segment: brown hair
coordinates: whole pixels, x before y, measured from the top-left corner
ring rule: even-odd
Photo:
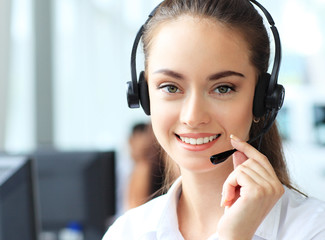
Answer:
[[[187,15],[195,17],[207,18],[220,23],[232,29],[239,31],[247,42],[249,47],[250,55],[250,61],[256,69],[258,74],[267,72],[269,63],[270,51],[270,45],[268,35],[261,16],[252,5],[249,0],[165,0],[159,7],[150,21],[146,24],[144,34],[142,38],[145,57],[145,66],[147,67],[151,44],[157,27],[167,22],[172,21],[182,16]],[[284,157],[281,140],[276,123],[270,129],[263,137],[260,150],[269,160],[273,167],[280,181],[289,188],[292,188]],[[259,134],[264,125],[264,118],[257,124],[253,123],[250,132],[251,137]],[[177,175],[167,172],[166,179],[168,188]],[[176,168],[167,166],[166,169],[174,169]],[[258,143],[253,143],[256,148]],[[171,162],[166,160],[167,163]]]

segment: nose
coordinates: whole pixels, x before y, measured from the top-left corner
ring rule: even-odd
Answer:
[[[198,93],[194,93],[185,98],[184,100],[180,114],[180,122],[192,128],[196,128],[202,125],[209,123],[210,119],[209,106],[208,101],[203,94]]]

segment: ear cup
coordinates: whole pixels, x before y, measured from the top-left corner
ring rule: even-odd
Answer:
[[[149,96],[148,85],[144,75],[144,71],[143,70],[140,74],[139,79],[139,97],[141,105],[144,111],[147,115],[150,115],[150,101]]]
[[[136,88],[135,90],[133,84],[130,80],[128,83],[127,81],[127,100],[129,108],[137,108],[139,107],[139,103],[138,90],[136,85],[135,88]]]
[[[266,108],[270,109],[274,109],[277,111],[279,111],[280,110],[282,106],[284,101],[285,91],[284,87],[282,85],[278,84],[277,84],[274,90],[271,95],[272,96],[267,96],[266,103]]]
[[[270,74],[266,73],[264,73],[259,76],[259,78],[256,87],[255,86],[255,91],[253,103],[253,115],[258,118],[263,116],[266,112],[267,109],[266,104],[266,94],[269,83],[270,78]]]

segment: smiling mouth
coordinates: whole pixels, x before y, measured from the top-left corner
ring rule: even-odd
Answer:
[[[219,134],[207,137],[201,138],[194,138],[182,137],[176,134],[175,134],[177,137],[178,138],[183,142],[191,145],[200,145],[208,143],[213,141],[219,137],[220,137],[221,134]]]

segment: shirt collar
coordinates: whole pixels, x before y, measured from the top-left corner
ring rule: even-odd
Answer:
[[[157,235],[160,236],[167,233],[167,234],[180,235],[178,226],[177,207],[177,206],[181,192],[181,177],[179,177],[173,184],[167,193],[167,200],[164,206],[162,206],[162,213],[158,223],[157,230]]]

